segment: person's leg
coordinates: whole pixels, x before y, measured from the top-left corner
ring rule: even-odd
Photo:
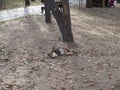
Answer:
[[[113,7],[115,7],[115,0],[113,0]]]
[[[43,7],[41,7],[41,13],[43,13],[45,8]]]

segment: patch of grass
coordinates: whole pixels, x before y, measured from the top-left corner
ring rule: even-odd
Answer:
[[[5,21],[1,21],[3,22],[0,22],[0,25],[5,23]]]
[[[3,4],[4,8],[0,8],[0,10],[11,9],[20,7],[24,7],[25,5],[25,4],[24,0],[4,0],[4,4],[3,2],[4,6]],[[30,1],[31,5],[36,5],[40,4],[40,0],[35,0],[35,2],[31,2]]]

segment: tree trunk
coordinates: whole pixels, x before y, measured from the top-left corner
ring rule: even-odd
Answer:
[[[54,0],[44,0],[49,3],[45,4],[49,7],[53,14],[57,22],[60,29],[62,35],[63,41],[70,42],[74,42],[73,37],[72,31],[71,28],[70,13],[68,0],[64,0],[63,3],[64,7],[63,5],[64,10],[63,8],[63,13],[59,10],[58,6],[55,4]]]
[[[50,11],[49,4],[48,0],[45,0],[44,4],[45,2],[45,19],[46,23],[51,23],[51,15]]]
[[[117,0],[118,3],[120,3],[120,0]]]
[[[25,0],[25,6],[29,6],[30,4],[30,0]]]
[[[2,1],[3,0],[0,0],[0,8],[2,8],[2,3],[3,5]]]
[[[93,0],[87,0],[86,7],[88,8],[92,8],[93,6]]]
[[[0,0],[0,7],[1,9],[5,8],[6,4],[5,6],[5,0]]]
[[[73,42],[73,36],[71,26],[70,12],[69,4],[68,0],[60,0],[62,1],[63,9],[63,14],[64,24],[67,31],[67,35],[69,39],[69,41]]]

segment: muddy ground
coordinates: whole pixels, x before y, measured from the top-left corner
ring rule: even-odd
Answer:
[[[72,26],[74,37],[76,47],[71,47],[77,50],[77,55],[69,56],[64,56],[53,59],[47,56],[53,46],[57,43],[62,41],[61,35],[58,27],[53,17],[52,18],[52,23],[47,25],[44,21],[44,16],[30,16],[10,21],[0,23],[0,90],[120,90],[120,5],[117,5],[116,8],[98,8],[78,10],[76,7],[71,8],[71,12]]]

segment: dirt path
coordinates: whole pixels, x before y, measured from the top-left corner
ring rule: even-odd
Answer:
[[[62,41],[61,36],[58,27],[53,17],[52,24],[46,24],[44,21],[44,16],[30,16],[2,23],[0,23],[0,90],[120,90],[120,5],[117,5],[116,8],[100,8],[86,9],[79,11],[75,8],[71,8],[72,27],[75,40],[78,46],[77,51],[78,49],[78,55],[76,56],[64,57],[60,57],[55,59],[51,59],[46,55],[56,43]]]

